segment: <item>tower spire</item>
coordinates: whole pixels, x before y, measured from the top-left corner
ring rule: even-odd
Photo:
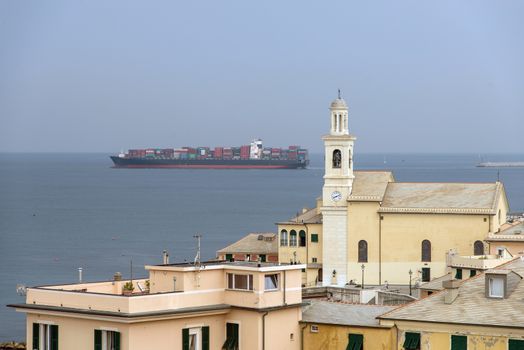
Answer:
[[[341,99],[341,91],[339,87],[338,92],[338,99]]]

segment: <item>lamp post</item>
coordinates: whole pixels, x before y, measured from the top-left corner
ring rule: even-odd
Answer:
[[[364,275],[365,265],[363,264],[361,265],[362,275],[362,279],[361,288],[364,289]]]
[[[409,273],[409,294],[411,297],[412,293],[412,275],[413,273],[411,269],[410,269],[408,273]]]

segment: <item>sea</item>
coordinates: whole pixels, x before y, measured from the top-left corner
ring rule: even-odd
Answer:
[[[202,234],[202,259],[215,258],[215,252],[251,232],[276,232],[276,222],[290,218],[304,207],[312,207],[320,194],[323,180],[323,154],[311,154],[311,168],[303,170],[113,169],[108,154],[73,154],[69,153],[45,154],[0,153],[0,342],[25,339],[25,316],[4,305],[24,302],[24,297],[17,292],[17,287],[77,282],[78,268],[82,268],[84,281],[110,280],[117,270],[126,278],[147,276],[143,265],[161,263],[163,250],[168,250],[172,262],[193,261],[197,250],[195,235]],[[356,154],[354,161],[357,169],[391,169],[397,181],[430,182],[492,182],[498,179],[503,182],[513,212],[524,212],[524,168],[476,168],[480,156],[473,154]],[[524,154],[491,154],[488,161],[524,161]]]

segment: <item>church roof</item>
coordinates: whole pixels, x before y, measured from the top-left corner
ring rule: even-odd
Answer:
[[[504,191],[501,182],[491,183],[397,183],[393,182],[388,184],[379,212],[430,213],[473,214],[495,214],[497,202],[501,192]]]
[[[391,171],[355,171],[354,173],[355,177],[353,183],[352,192],[348,199],[351,201],[382,201],[384,194],[389,183],[395,181]]]

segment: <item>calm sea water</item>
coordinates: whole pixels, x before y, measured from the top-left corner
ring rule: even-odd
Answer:
[[[129,277],[129,265],[132,258],[135,276],[145,276],[144,264],[161,263],[161,251],[166,249],[177,261],[192,260],[196,251],[196,244],[193,234],[203,234],[202,258],[213,258],[217,250],[250,232],[275,231],[275,222],[292,216],[303,206],[312,207],[321,189],[323,172],[322,155],[312,155],[311,169],[305,170],[233,170],[113,169],[107,154],[0,154],[0,341],[24,339],[25,329],[24,316],[2,305],[23,302],[23,297],[17,296],[15,288],[17,284],[34,285],[73,282],[77,280],[77,267],[83,267],[85,280],[109,280],[116,270]],[[431,155],[397,154],[393,155],[363,154],[354,159],[358,169],[392,169],[398,181],[450,181],[479,182],[494,181],[499,177],[504,182],[512,211],[524,211],[524,168],[500,169],[478,168],[474,166],[478,159],[477,155]],[[489,161],[523,161],[524,155],[491,155]]]

